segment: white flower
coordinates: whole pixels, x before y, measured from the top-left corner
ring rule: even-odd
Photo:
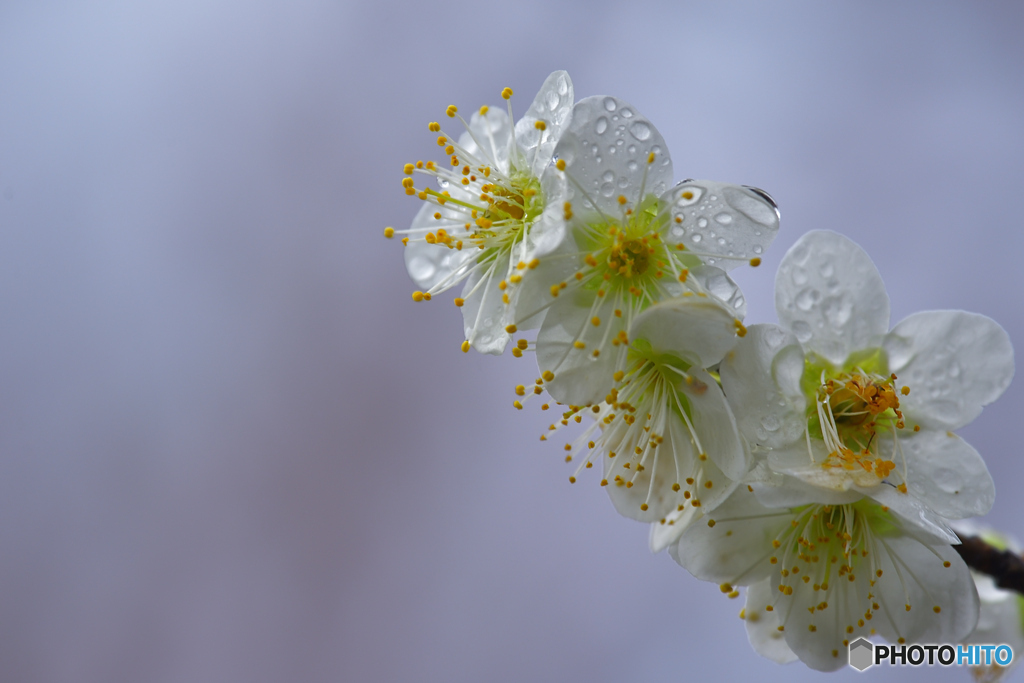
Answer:
[[[972,571],[971,575],[975,582],[980,600],[980,610],[977,628],[962,641],[968,644],[1008,644],[1016,656],[1008,668],[995,665],[971,667],[976,682],[994,683],[999,680],[1017,665],[1019,657],[1024,653],[1024,598],[1015,592],[999,588],[990,576]],[[980,526],[967,521],[962,521],[955,524],[957,533],[966,536],[977,536],[995,548],[1020,554],[1022,548],[1014,539],[1006,537],[989,528]]]
[[[957,642],[973,630],[978,618],[978,596],[966,565],[944,538],[926,533],[867,497],[848,504],[809,504],[793,507],[766,507],[753,492],[757,484],[740,487],[709,516],[706,524],[691,524],[672,548],[673,557],[697,578],[721,584],[722,591],[734,594],[735,586],[749,586],[747,604],[743,613],[752,645],[763,655],[781,662],[792,660],[786,648],[815,670],[831,671],[846,665],[847,644],[858,637],[878,635],[892,642]]]
[[[484,106],[466,122],[452,105],[446,115],[459,120],[467,130],[456,141],[435,122],[428,126],[449,158],[440,163],[419,161],[405,166],[404,191],[425,201],[409,230],[385,229],[385,236],[404,235],[406,266],[411,277],[423,290],[412,294],[415,301],[427,300],[465,281],[462,293],[454,304],[462,308],[466,339],[462,350],[472,347],[482,352],[501,354],[511,337],[506,328],[514,319],[523,327],[539,325],[540,316],[531,320],[515,314],[523,286],[538,259],[562,242],[563,223],[564,179],[549,170],[555,144],[568,124],[573,102],[573,87],[567,73],[557,70],[547,78],[525,116],[512,127],[512,111]],[[441,189],[414,185],[416,173],[436,180]],[[506,87],[501,95],[508,101],[513,92]]]
[[[602,481],[619,513],[636,520],[674,526],[678,532],[702,510],[711,510],[729,494],[749,467],[750,460],[737,431],[735,420],[715,379],[704,368],[716,365],[736,340],[738,331],[732,313],[708,298],[678,298],[652,306],[635,318],[629,332],[631,339],[626,370],[616,373],[616,383],[602,404],[588,409],[572,408],[563,415],[563,424],[586,413],[596,420],[573,445],[567,443],[568,461],[582,459],[571,481],[597,457],[605,472]]]
[[[760,190],[710,181],[686,181],[674,186],[672,164],[665,142],[653,124],[624,102],[613,97],[590,97],[574,106],[572,122],[555,149],[558,168],[563,169],[569,184],[564,214],[570,228],[559,248],[540,260],[538,279],[549,284],[549,311],[536,340],[539,368],[556,376],[546,387],[555,399],[570,406],[598,403],[610,389],[614,373],[625,369],[629,347],[627,333],[634,317],[651,304],[687,293],[713,297],[742,319],[744,308],[742,295],[724,271],[748,262],[755,266],[778,230],[778,213],[773,200]]]
[[[743,434],[756,450],[767,451],[770,468],[837,495],[830,502],[850,502],[866,494],[927,530],[957,542],[944,520],[986,514],[994,499],[994,484],[978,452],[951,431],[968,423],[1003,392],[1013,375],[1013,350],[1005,331],[988,317],[959,311],[935,311],[913,314],[888,332],[889,301],[877,270],[863,250],[842,235],[824,231],[805,234],[783,258],[776,280],[776,304],[781,325],[754,325],[721,364],[722,384]],[[771,505],[798,502],[779,499],[766,488],[761,499]]]

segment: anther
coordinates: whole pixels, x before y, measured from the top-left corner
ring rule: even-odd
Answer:
[[[502,98],[506,100],[510,99],[513,94],[513,90],[511,88],[505,87],[501,93]]]
[[[762,260],[761,258],[757,257],[750,259],[749,263],[751,267],[757,267],[761,264]]]
[[[394,235],[394,229],[391,227],[386,227],[384,230],[384,236],[389,239],[391,239]]]
[[[542,131],[546,130],[546,125],[544,121],[539,120],[535,122],[534,127],[538,130]]]

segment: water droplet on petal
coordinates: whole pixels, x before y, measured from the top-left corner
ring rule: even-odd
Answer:
[[[684,232],[685,232],[683,228],[678,225],[672,228],[671,233],[674,237],[679,237],[683,236]]]
[[[812,336],[812,331],[809,325],[803,321],[794,321],[792,325],[792,330],[798,341],[803,344],[809,341]]]
[[[638,166],[637,162],[634,160],[630,160],[627,164],[627,168],[631,171],[633,171],[637,170]]]
[[[799,267],[794,267],[791,273],[791,278],[794,284],[800,286],[804,284],[808,281],[808,276],[805,270]]]
[[[708,222],[706,218],[702,217],[698,219],[697,223],[700,228],[706,228],[708,224]]]
[[[614,180],[615,176],[612,171],[608,170],[602,176],[602,180],[605,182],[611,182]]]
[[[702,235],[699,233],[694,233],[691,238],[694,243],[700,243],[702,240]]]
[[[810,311],[820,298],[820,294],[817,289],[807,288],[798,293],[795,299],[795,303],[798,309],[805,312]]]
[[[624,118],[630,118],[634,115],[633,114],[632,110],[628,108],[624,108],[620,110],[621,114]]]
[[[641,142],[651,137],[651,129],[649,125],[643,121],[638,120],[632,123],[629,128],[631,135]]]
[[[617,106],[615,99],[611,97],[606,97],[603,104],[605,109],[610,112],[615,110]]]
[[[777,431],[780,427],[780,423],[778,417],[772,414],[769,414],[762,418],[761,423],[763,427],[767,430],[771,432]]]
[[[726,213],[721,213],[715,216],[715,221],[723,225],[727,225],[732,224],[733,218],[730,214]],[[709,198],[714,200],[714,197]]]
[[[609,123],[607,117],[601,116],[603,117],[599,117],[595,123],[595,132],[599,135],[603,135],[606,131],[608,127]]]
[[[819,271],[822,277],[827,278],[831,277],[834,273],[834,269],[833,264],[829,261],[824,261],[819,267]]]
[[[611,182],[607,182],[602,184],[600,190],[601,194],[606,197],[610,197],[614,194],[615,188]]]
[[[437,269],[435,265],[429,258],[419,256],[410,259],[407,265],[410,276],[415,280],[419,281],[426,280],[434,276]]]

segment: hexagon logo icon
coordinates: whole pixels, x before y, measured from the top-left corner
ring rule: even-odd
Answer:
[[[874,647],[871,642],[863,638],[859,638],[849,644],[849,665],[859,671],[863,671],[873,665],[873,653]]]

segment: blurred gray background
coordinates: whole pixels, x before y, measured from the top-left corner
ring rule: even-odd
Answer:
[[[8,2],[0,3],[0,679],[6,682],[561,681],[818,680],[822,676],[799,665],[778,667],[751,652],[734,602],[647,548],[646,527],[617,516],[592,476],[571,488],[558,445],[537,441],[547,422],[537,410],[512,410],[513,385],[534,376],[533,360],[463,355],[459,312],[447,300],[414,305],[399,243],[381,238],[384,225],[405,226],[420,205],[400,191],[401,164],[437,151],[426,125],[452,103],[471,111],[510,86],[520,115],[549,71],[567,68],[580,96],[615,93],[656,123],[669,144],[677,175],[757,185],[771,192],[782,208],[782,230],[760,269],[740,272],[755,322],[775,320],[770,283],[782,254],[804,232],[825,227],[850,235],[873,256],[890,290],[894,322],[917,309],[964,308],[991,315],[1024,348],[1021,260],[1024,247],[1024,9],[1014,2],[379,3],[178,0],[174,2]],[[1021,379],[962,434],[986,456],[1000,492],[989,522],[1024,537],[1020,430],[1024,384]],[[968,680],[966,670],[875,670],[875,679]]]

